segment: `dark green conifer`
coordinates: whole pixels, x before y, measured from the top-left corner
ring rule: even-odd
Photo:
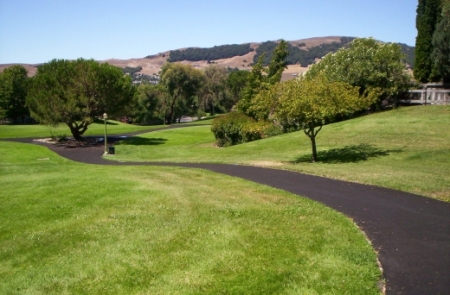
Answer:
[[[441,0],[419,0],[418,3],[416,21],[417,34],[415,52],[415,60],[414,77],[419,81],[423,83],[430,82],[435,82],[440,80],[440,76],[431,57],[433,51],[432,38],[441,14]]]

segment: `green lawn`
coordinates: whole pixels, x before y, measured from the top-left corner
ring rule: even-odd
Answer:
[[[53,127],[45,125],[0,125],[0,138],[14,138],[37,137],[48,137],[61,135],[65,135],[68,137],[72,136],[69,128],[66,125],[62,124],[56,127]],[[108,120],[107,129],[108,134],[119,134],[131,132],[150,130],[163,127],[162,125],[156,126],[141,126],[123,123],[118,121]],[[90,125],[84,136],[100,135],[104,135],[105,130],[104,121],[99,121]]]
[[[111,160],[134,161],[208,162],[229,163],[276,167],[350,181],[388,187],[448,201],[450,201],[450,114],[450,106],[415,106],[379,113],[325,126],[317,136],[319,163],[309,163],[311,151],[309,139],[301,132],[292,133],[227,148],[218,148],[214,146],[214,138],[209,126],[204,126],[167,130],[149,133],[125,140],[116,146],[116,155],[106,157]]]
[[[61,158],[44,147],[10,142],[0,142],[0,262],[0,294],[344,294],[380,294],[377,285],[381,275],[376,262],[376,255],[362,232],[345,216],[310,200],[243,180],[196,169],[130,166],[97,166],[77,163]],[[187,149],[218,150],[209,143],[187,144],[188,138],[180,138],[178,144],[184,143]],[[150,148],[177,147],[175,140],[171,139],[163,144],[139,146],[149,152]],[[202,126],[190,130],[205,130]],[[121,145],[119,151],[129,146]]]

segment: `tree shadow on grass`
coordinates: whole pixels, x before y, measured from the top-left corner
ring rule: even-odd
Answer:
[[[168,139],[162,138],[151,138],[135,137],[131,137],[122,140],[117,143],[119,145],[158,145],[165,144],[167,140]]]
[[[389,150],[383,150],[376,147],[372,145],[366,144],[360,144],[356,145],[346,146],[342,148],[338,148],[332,149],[325,151],[318,151],[318,157],[317,162],[327,163],[331,164],[342,163],[354,163],[368,160],[370,158],[380,157],[383,156],[387,156],[392,153],[398,153],[402,151],[401,149]],[[299,157],[289,163],[298,163],[311,162],[311,154],[307,154]]]

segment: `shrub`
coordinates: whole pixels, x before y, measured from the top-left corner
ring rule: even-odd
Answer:
[[[238,112],[232,112],[225,115],[219,116],[212,121],[211,130],[215,136],[217,146],[222,147],[230,146],[238,144],[252,141],[268,137],[270,134],[274,134],[274,128],[278,128],[267,122],[259,121],[259,122],[250,117]]]
[[[51,140],[58,143],[64,142],[68,140],[67,136],[65,134],[59,135],[55,135],[50,131],[51,136]]]

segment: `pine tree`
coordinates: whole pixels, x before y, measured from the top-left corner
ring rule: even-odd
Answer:
[[[431,55],[433,50],[432,39],[438,22],[441,14],[441,0],[419,0],[418,3],[416,21],[416,26],[418,33],[416,39],[414,76],[417,80],[424,83],[429,82],[435,82],[440,80],[439,74],[432,60]]]
[[[439,21],[436,27],[433,37],[432,42],[433,48],[432,59],[435,65],[443,79],[444,84],[450,84],[450,0],[442,0],[442,16]]]

